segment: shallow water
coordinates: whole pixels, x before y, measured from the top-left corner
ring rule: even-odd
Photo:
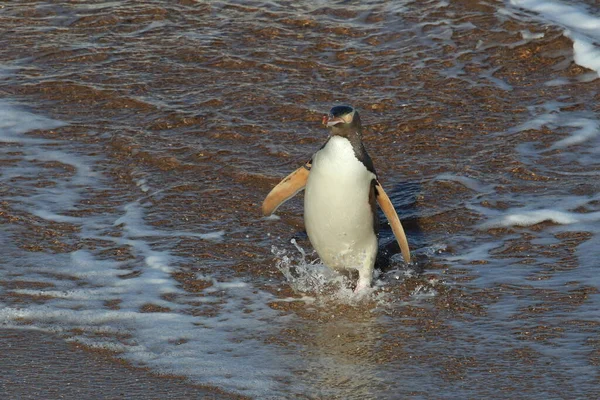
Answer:
[[[29,1],[5,3],[0,7],[0,140],[0,179],[3,252],[0,256],[0,325],[7,328],[31,326],[165,374],[183,376],[193,383],[255,398],[516,398],[593,398],[599,396],[600,333],[598,264],[600,205],[600,140],[597,63],[600,17],[594,4],[545,1],[258,2],[82,2],[63,4]],[[301,196],[283,205],[276,218],[260,218],[260,203],[273,185],[311,156],[326,138],[320,116],[340,101],[357,107],[366,126],[365,141],[383,184],[399,212],[417,262],[404,266],[386,225],[381,233],[381,260],[374,287],[359,297],[352,294],[350,280],[332,273],[319,264],[302,229]]]

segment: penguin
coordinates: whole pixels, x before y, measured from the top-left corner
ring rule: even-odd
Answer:
[[[304,223],[309,240],[324,264],[335,270],[357,270],[359,276],[355,293],[371,286],[375,261],[378,249],[378,220],[376,212],[376,203],[380,206],[391,226],[406,263],[410,262],[410,251],[404,231],[395,209],[380,183],[372,161],[362,142],[362,125],[358,111],[347,105],[339,105],[332,108],[329,113],[323,117],[323,123],[331,132],[324,145],[313,155],[312,159],[283,179],[267,196],[262,205],[262,211],[265,216],[271,215],[282,204],[304,189]]]

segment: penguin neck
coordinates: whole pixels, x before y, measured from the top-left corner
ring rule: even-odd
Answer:
[[[347,139],[350,143],[353,149],[356,158],[365,165],[366,168],[371,172],[376,175],[373,163],[363,144],[362,139],[362,129],[355,127],[350,127],[343,129],[336,129],[332,130],[331,137],[341,137]]]
[[[359,148],[364,147],[362,143],[362,130],[356,127],[351,126],[347,127],[340,128],[334,127],[331,132],[331,136],[336,136],[343,137],[349,140],[353,147],[354,148]]]

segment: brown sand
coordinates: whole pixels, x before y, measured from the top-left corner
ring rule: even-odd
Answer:
[[[116,362],[103,353],[86,351],[51,334],[33,330],[2,330],[0,332],[0,346],[3,356],[0,365],[0,398],[7,400],[12,399],[217,399],[240,398],[192,385],[180,378],[158,376],[140,368],[134,368],[122,362]]]

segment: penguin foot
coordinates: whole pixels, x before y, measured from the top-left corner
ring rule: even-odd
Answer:
[[[356,288],[354,290],[354,294],[359,293],[368,288],[370,288],[370,283],[363,282],[359,281],[357,284]]]

